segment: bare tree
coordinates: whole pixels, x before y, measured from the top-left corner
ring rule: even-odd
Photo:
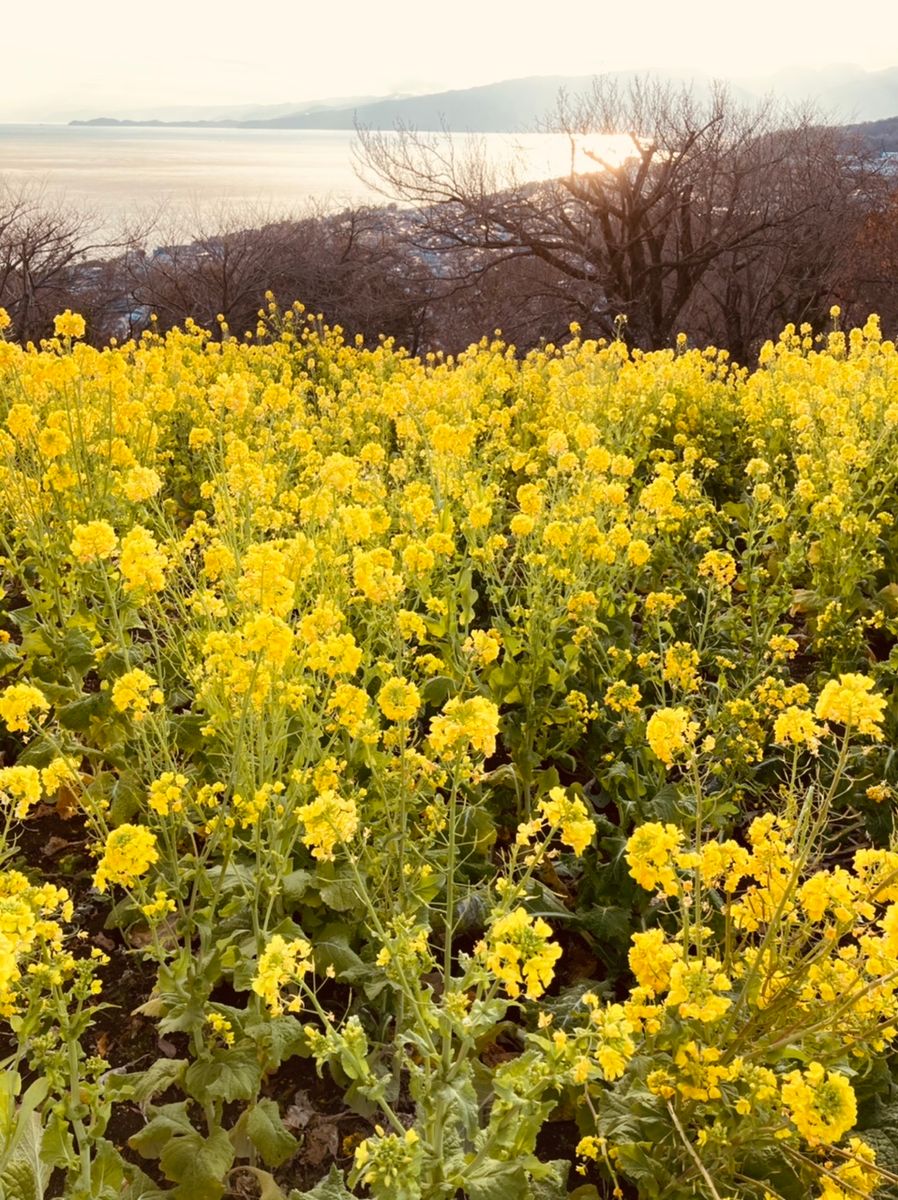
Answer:
[[[809,113],[783,113],[770,100],[749,106],[737,104],[724,87],[715,84],[703,98],[691,90],[643,78],[622,89],[614,80],[597,78],[590,95],[569,104],[562,96],[555,118],[547,127],[569,139],[571,169],[562,177],[534,183],[504,176],[490,163],[483,141],[462,143],[447,134],[359,131],[358,168],[369,183],[417,208],[414,240],[419,250],[454,258],[464,272],[488,272],[516,257],[538,258],[552,274],[555,288],[588,331],[612,334],[618,316],[627,317],[629,338],[643,346],[667,345],[691,311],[702,305],[706,318],[716,311],[715,326],[745,349],[755,325],[744,316],[737,329],[726,329],[727,297],[708,283],[713,269],[724,277],[751,268],[758,278],[758,264],[777,245],[813,244],[815,223],[825,222],[830,232],[858,189],[857,177],[846,168],[844,143],[831,131],[820,131]],[[631,149],[621,160],[611,157],[603,147],[602,134],[628,134]],[[829,172],[838,178],[839,187],[820,187]],[[761,281],[747,289],[757,295],[768,286]],[[741,296],[742,309],[751,314],[752,300]]]
[[[879,204],[869,206],[854,243],[849,243],[849,261],[843,264],[840,299],[852,318],[861,321],[874,310],[881,317],[883,330],[894,339],[898,336],[898,296],[895,285],[898,274],[898,176],[886,177],[886,193]]]
[[[14,187],[0,180],[0,302],[12,317],[12,335],[25,343],[50,332],[52,317],[68,304],[76,287],[77,268],[89,255],[109,248],[111,242],[100,234],[97,220],[90,212],[72,206],[63,199],[53,200],[38,186]]]
[[[414,350],[426,343],[430,276],[423,264],[412,257],[394,228],[398,214],[382,208],[350,208],[334,213],[310,205],[301,215],[274,220],[269,214],[250,210],[206,215],[176,232],[161,235],[165,243],[151,251],[137,246],[121,262],[134,317],[155,313],[162,329],[181,323],[189,316],[215,330],[219,314],[237,334],[255,328],[256,316],[268,290],[288,304],[296,298],[349,331],[371,337],[384,333],[399,337]]]
[[[750,185],[756,197],[751,206],[759,211],[765,207],[773,219],[755,237],[721,255],[703,278],[700,291],[689,310],[689,327],[721,339],[739,359],[746,360],[759,343],[786,323],[806,321],[819,328],[825,323],[830,305],[844,290],[846,273],[850,271],[856,255],[856,242],[871,212],[880,210],[885,198],[884,179],[878,161],[856,136],[834,127],[816,123],[809,116],[767,136],[777,152],[774,168],[753,171]]]

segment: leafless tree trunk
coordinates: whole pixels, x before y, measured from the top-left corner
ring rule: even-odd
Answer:
[[[786,113],[769,101],[749,106],[738,105],[722,86],[715,85],[704,99],[688,89],[643,79],[624,89],[600,77],[588,97],[570,104],[563,98],[549,128],[570,140],[571,168],[563,177],[535,183],[501,176],[488,160],[482,140],[463,143],[449,135],[361,131],[357,152],[360,173],[385,193],[417,206],[412,239],[418,250],[457,260],[459,278],[522,257],[540,260],[552,273],[589,332],[612,335],[618,316],[626,317],[629,339],[647,348],[668,344],[690,313],[700,308],[713,332],[746,348],[769,313],[757,300],[770,294],[771,272],[783,272],[782,248],[792,248],[781,290],[807,285],[815,270],[824,287],[830,258],[837,248],[832,233],[856,203],[862,162],[837,132],[820,127],[809,112]],[[608,156],[601,135],[627,133],[631,148],[622,160]],[[735,286],[741,317],[735,329],[730,319]],[[827,234],[816,257],[812,252],[822,229]]]
[[[38,187],[14,188],[0,180],[0,305],[7,309],[12,319],[12,336],[25,344],[52,332],[52,317],[66,307],[74,307],[81,288],[88,284],[88,273],[82,267],[92,255],[108,255],[121,247],[121,243],[98,234],[99,223],[91,212],[73,206],[64,200],[52,200]]]

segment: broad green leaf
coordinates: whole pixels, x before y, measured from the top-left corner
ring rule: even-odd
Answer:
[[[502,1161],[494,1159],[484,1159],[473,1172],[463,1172],[462,1185],[469,1200],[510,1200],[514,1197],[527,1197],[527,1183],[525,1171],[520,1163]]]
[[[250,1100],[255,1098],[261,1082],[261,1065],[253,1050],[240,1051],[229,1051],[223,1060],[199,1061],[193,1062],[184,1073],[184,1086],[189,1095],[203,1103],[210,1098],[219,1098],[227,1102],[238,1100]]]
[[[358,891],[354,881],[348,879],[338,879],[322,884],[319,891],[322,900],[328,907],[336,912],[345,912],[354,909],[359,903]]]
[[[293,1155],[299,1147],[296,1139],[287,1131],[282,1122],[277,1104],[273,1100],[263,1099],[250,1111],[246,1128],[248,1136],[260,1154],[265,1164],[271,1167],[278,1167]]]
[[[68,629],[64,635],[62,643],[62,659],[65,666],[81,674],[87,672],[94,664],[95,658],[94,651],[89,638],[82,630],[74,629]]]
[[[179,1185],[172,1194],[180,1200],[220,1200],[225,1191],[226,1177],[234,1161],[234,1151],[227,1133],[221,1129],[217,1129],[207,1139],[195,1131],[187,1135],[172,1138],[164,1148],[160,1157],[162,1168],[167,1178]]]
[[[266,1068],[277,1068],[285,1061],[293,1056],[306,1053],[306,1041],[301,1022],[291,1015],[286,1015],[267,1019],[259,1023],[246,1026],[245,1031],[254,1044],[264,1050]]]
[[[280,889],[285,905],[289,909],[296,907],[302,899],[314,878],[312,873],[303,869],[297,869],[283,877],[280,881]]]
[[[100,715],[108,705],[108,699],[106,695],[98,692],[87,695],[60,708],[57,712],[57,719],[64,728],[78,732],[83,732],[87,730],[93,717]]]
[[[43,1130],[38,1113],[32,1110],[19,1110],[15,1124],[14,1143],[9,1152],[4,1154],[5,1161],[0,1176],[0,1185],[6,1200],[43,1200],[53,1169],[41,1156]]]
[[[424,703],[436,707],[442,707],[455,689],[454,681],[446,676],[436,676],[427,680],[421,689],[421,693]]]
[[[159,1158],[165,1146],[173,1137],[194,1134],[195,1131],[187,1115],[187,1101],[165,1105],[154,1111],[152,1118],[140,1131],[129,1138],[128,1145],[146,1158]]]
[[[8,642],[0,642],[0,665],[7,664],[14,664],[19,662],[21,658],[19,648],[13,641]]]
[[[336,1167],[332,1166],[327,1177],[320,1181],[310,1190],[300,1192],[296,1190],[289,1192],[288,1200],[354,1200],[353,1195],[346,1187],[342,1174]]]
[[[526,1163],[526,1168],[531,1176],[530,1190],[533,1200],[568,1200],[567,1182],[571,1165],[570,1160],[562,1159],[542,1162],[530,1156]]]
[[[132,1081],[131,1090],[131,1097],[139,1103],[144,1103],[155,1098],[172,1086],[181,1084],[185,1069],[188,1064],[186,1059],[172,1059],[160,1058],[145,1071],[127,1078]]]

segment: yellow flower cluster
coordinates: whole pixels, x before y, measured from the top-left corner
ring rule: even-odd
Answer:
[[[660,709],[651,716],[646,727],[646,738],[651,749],[666,767],[672,767],[676,759],[688,756],[698,731],[698,725],[692,721],[688,710],[681,707]]]
[[[184,795],[188,782],[187,777],[182,774],[173,772],[165,772],[150,784],[148,800],[149,809],[161,816],[167,816],[171,813],[180,813],[184,807]]]
[[[707,578],[713,581],[718,587],[723,588],[731,585],[736,576],[736,563],[732,555],[724,551],[713,550],[706,553],[698,564],[698,572],[700,577]]]
[[[57,336],[72,338],[80,338],[84,336],[86,326],[84,318],[79,314],[75,313],[67,308],[63,313],[54,317],[54,330]]]
[[[413,720],[421,707],[420,693],[415,685],[400,677],[395,677],[386,682],[378,694],[378,705],[389,721],[406,722]]]
[[[580,797],[570,797],[564,788],[556,787],[550,790],[548,797],[541,799],[538,805],[538,813],[550,827],[557,829],[562,841],[578,855],[582,854],[592,841],[595,834],[595,823],[589,816],[586,806]]]
[[[820,728],[815,722],[813,712],[790,704],[776,719],[774,725],[774,738],[776,742],[814,749],[819,745]]]
[[[135,668],[118,677],[113,684],[111,696],[113,705],[119,712],[130,714],[136,722],[142,721],[150,710],[150,706],[162,704],[164,700],[163,694],[152,677],[141,668]]]
[[[312,945],[300,938],[288,941],[280,935],[274,935],[269,941],[259,958],[252,984],[253,992],[262,998],[270,1013],[275,1016],[282,1014],[285,1009],[282,993],[287,986],[303,979],[313,968],[311,960]],[[286,1005],[287,1011],[298,1012],[302,1007],[301,999],[295,996]]]
[[[682,832],[675,825],[647,822],[638,827],[628,840],[626,855],[631,875],[641,887],[653,892],[658,887],[665,895],[675,895],[678,887],[676,869],[678,851],[684,840]]]
[[[539,999],[554,977],[554,967],[562,952],[561,947],[550,940],[552,929],[542,918],[533,918],[523,907],[519,906],[493,921],[480,951],[488,970],[503,983],[506,991],[512,999],[518,998],[523,990],[529,999]]]
[[[118,544],[118,539],[112,526],[106,520],[99,520],[76,525],[70,544],[71,553],[78,562],[86,563],[96,559],[108,559],[114,552]]]
[[[71,921],[73,906],[67,892],[50,884],[34,886],[19,871],[2,871],[0,875],[0,1017],[9,1018],[18,1006],[17,986],[24,973],[27,979],[28,962],[42,954],[57,955],[61,947],[63,932],[58,920]]]
[[[29,684],[18,684],[7,687],[0,695],[0,717],[10,731],[26,731],[29,727],[29,718],[33,715],[47,712],[50,706],[43,693],[37,688]]]
[[[449,756],[464,752],[469,748],[490,758],[495,752],[499,721],[499,712],[495,703],[483,697],[477,696],[464,701],[457,697],[450,699],[445,705],[442,712],[431,720],[429,740],[436,754]]]
[[[125,593],[145,593],[152,594],[160,592],[164,587],[166,570],[169,565],[169,558],[166,552],[160,549],[153,535],[146,529],[141,526],[135,526],[122,538],[119,565],[124,582]]]
[[[812,1062],[804,1072],[795,1070],[785,1076],[782,1086],[782,1101],[788,1117],[811,1146],[822,1144],[829,1145],[839,1141],[855,1124],[857,1117],[857,1107],[855,1095],[848,1079],[838,1072],[828,1071],[818,1062]]]
[[[103,849],[93,881],[98,891],[105,892],[110,884],[128,888],[133,887],[139,878],[144,875],[159,858],[155,835],[145,827],[126,823],[119,826],[110,833]]]
[[[0,797],[6,797],[15,802],[15,816],[19,819],[25,818],[29,810],[40,801],[42,788],[40,772],[34,766],[17,764],[13,766],[0,768]]]
[[[882,723],[886,702],[884,697],[873,693],[874,681],[866,676],[848,673],[840,675],[838,680],[830,680],[825,686],[818,699],[814,713],[820,720],[831,721],[845,726],[855,732],[879,740],[883,737]]]
[[[340,795],[332,789],[325,789],[315,800],[297,808],[297,816],[304,826],[305,832],[302,840],[317,860],[333,861],[335,848],[350,841],[356,834],[359,822],[357,807],[354,798]]]

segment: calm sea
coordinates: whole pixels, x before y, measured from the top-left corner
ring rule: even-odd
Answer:
[[[157,218],[156,238],[222,223],[230,212],[273,218],[303,211],[312,203],[332,206],[385,199],[359,180],[352,165],[355,132],[235,129],[76,127],[61,125],[0,125],[0,183],[15,186],[25,183],[43,190],[48,200],[92,210],[102,232],[114,236],[125,226],[145,223],[151,215]],[[566,139],[544,134],[492,135],[481,138],[494,164],[513,164],[518,177],[537,178],[569,171],[571,164],[571,145]],[[582,169],[595,170],[595,163],[586,163]]]
[[[15,187],[24,183],[42,189],[48,199],[91,209],[108,229],[164,208],[171,221],[213,217],[230,209],[254,208],[279,215],[303,209],[312,201],[333,205],[375,198],[354,173],[351,157],[352,132],[218,129],[72,127],[61,125],[0,125],[0,181]]]

